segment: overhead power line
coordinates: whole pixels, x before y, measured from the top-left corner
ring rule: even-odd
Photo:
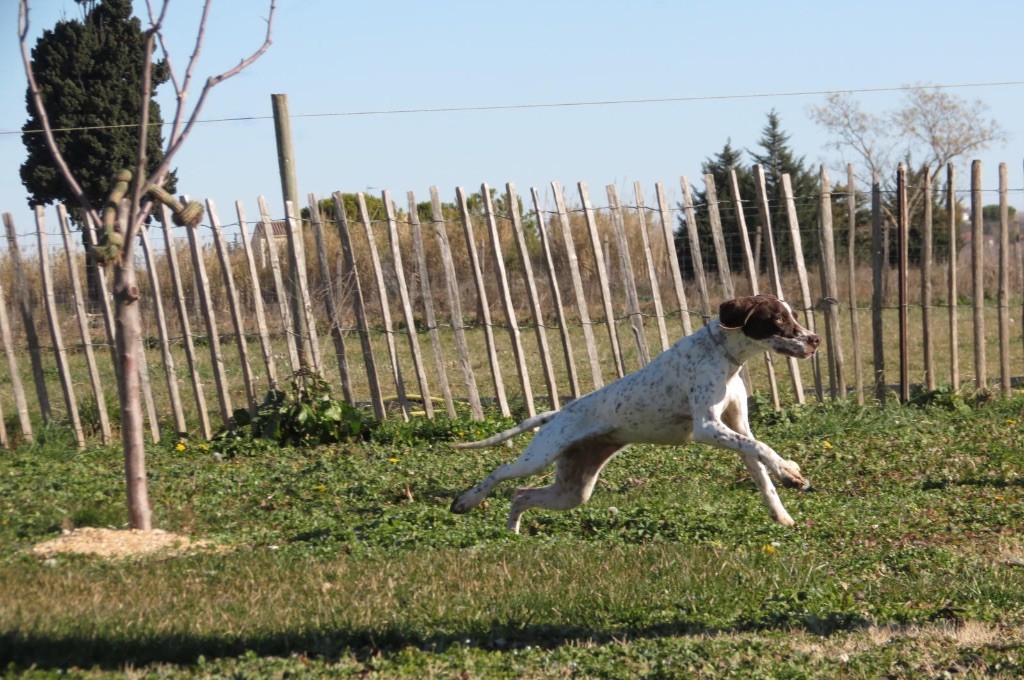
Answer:
[[[995,82],[946,84],[801,91],[671,97],[538,103],[509,104],[365,110],[302,114],[291,114],[292,119],[307,118],[373,116],[385,115],[515,110],[652,104],[790,97],[819,96],[837,94],[860,94],[927,90],[1019,86],[1024,85],[1024,81],[1000,81]],[[200,119],[197,123],[218,123],[273,120],[273,115],[258,115],[220,118]],[[136,127],[135,123],[106,125],[54,128],[52,132],[66,132]],[[1,136],[42,133],[42,130],[18,131],[0,131]],[[165,122],[161,124],[168,127],[171,123]]]

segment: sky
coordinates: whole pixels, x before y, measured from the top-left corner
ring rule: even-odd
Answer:
[[[175,161],[181,192],[214,200],[222,223],[235,222],[234,201],[243,200],[250,221],[256,213],[256,196],[265,195],[276,218],[283,214],[270,95],[286,93],[291,114],[300,195],[363,191],[377,195],[386,188],[403,207],[407,190],[427,201],[431,184],[439,187],[443,200],[453,200],[457,185],[476,192],[483,182],[500,189],[510,180],[525,197],[533,186],[546,195],[552,179],[571,189],[582,179],[601,200],[608,183],[631,195],[634,180],[651,196],[656,181],[677,201],[681,174],[699,184],[702,162],[730,140],[737,149],[755,148],[769,110],[776,109],[793,150],[814,165],[839,161],[826,132],[811,120],[807,108],[824,102],[822,91],[883,90],[909,85],[974,85],[1024,81],[1019,49],[1024,6],[1019,0],[898,2],[692,2],[661,0],[496,2],[365,0],[279,0],[270,50],[248,70],[214,89],[199,119],[245,118],[249,120],[200,123]],[[0,212],[12,212],[20,234],[31,231],[32,217],[18,171],[26,155],[18,131],[26,120],[24,72],[18,45],[16,2],[6,2],[0,13],[0,80],[7,84],[0,102]],[[1009,142],[978,154],[985,167],[984,189],[996,189],[998,163],[1007,162],[1011,205],[1024,210],[1024,84],[950,88],[951,95],[982,102],[1010,134]],[[259,0],[214,0],[191,102],[205,77],[232,67],[262,43],[268,4]],[[174,67],[181,74],[192,51],[201,2],[171,2],[165,33]],[[59,19],[81,17],[80,7],[69,0],[34,0],[29,44]],[[882,91],[855,94],[865,111],[881,114],[901,104],[902,92]],[[652,99],[679,101],[479,110],[488,107]],[[166,121],[173,111],[169,87],[160,93]],[[371,112],[477,107],[477,110],[392,113]],[[145,3],[136,2],[136,14],[145,18]]]

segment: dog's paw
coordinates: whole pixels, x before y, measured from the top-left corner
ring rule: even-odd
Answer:
[[[777,475],[783,485],[789,488],[795,488],[803,490],[810,488],[810,482],[802,476],[799,466],[796,462],[785,460],[779,464],[777,471]]]
[[[783,515],[773,518],[781,525],[787,527],[791,527],[795,526],[795,522],[789,515],[784,513]]]
[[[450,512],[457,514],[464,514],[470,511],[475,506],[466,499],[466,493],[464,492],[454,499],[450,507]]]

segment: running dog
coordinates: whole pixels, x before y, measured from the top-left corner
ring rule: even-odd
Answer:
[[[771,448],[754,437],[748,423],[747,394],[739,372],[745,362],[766,350],[803,360],[812,356],[821,343],[820,337],[799,325],[789,304],[771,295],[757,295],[726,301],[720,305],[719,316],[700,330],[680,340],[641,369],[573,401],[560,410],[541,413],[504,432],[478,442],[456,444],[457,448],[482,448],[495,445],[534,428],[540,429],[515,462],[499,466],[483,481],[458,495],[450,510],[461,515],[476,507],[500,481],[534,475],[556,462],[555,482],[546,487],[518,489],[515,493],[506,528],[518,534],[522,513],[532,506],[565,511],[588,501],[600,472],[609,459],[631,443],[678,445],[691,440],[740,453],[774,521],[789,527],[795,523],[782,504],[768,473],[788,487],[805,489],[809,487],[796,462],[782,458]]]

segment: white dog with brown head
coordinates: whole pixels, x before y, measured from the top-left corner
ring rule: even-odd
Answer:
[[[539,414],[508,430],[482,441],[455,445],[459,448],[480,448],[494,445],[534,428],[541,428],[515,461],[498,467],[480,483],[461,493],[450,506],[453,513],[465,513],[478,505],[499,481],[537,474],[556,462],[555,482],[545,487],[516,490],[507,524],[509,530],[518,532],[522,512],[531,507],[565,510],[587,502],[602,468],[612,456],[631,443],[678,445],[691,440],[740,453],[770,513],[777,522],[790,527],[794,522],[782,504],[769,473],[787,487],[808,488],[797,463],[781,458],[771,447],[755,438],[749,428],[746,391],[739,373],[743,363],[766,350],[797,358],[810,358],[821,343],[820,337],[799,325],[789,305],[771,295],[756,295],[723,302],[719,317],[697,332],[683,338],[642,369],[567,404],[562,410]]]

